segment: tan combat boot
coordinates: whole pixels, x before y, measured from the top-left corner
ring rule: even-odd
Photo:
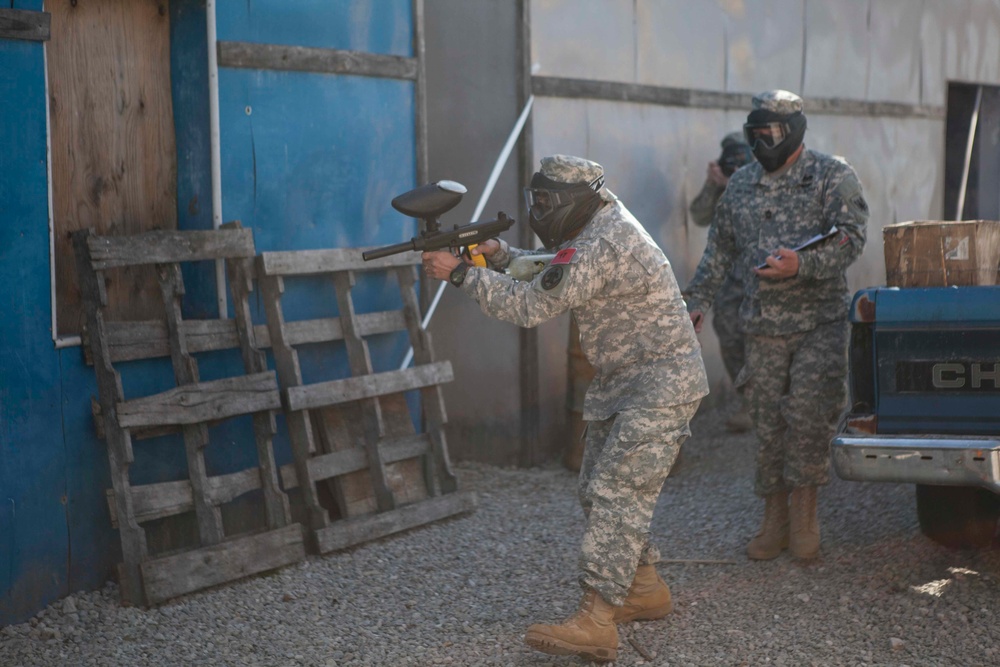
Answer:
[[[747,546],[747,553],[749,558],[757,560],[768,560],[773,559],[780,555],[781,551],[789,546],[789,506],[788,501],[789,495],[786,491],[765,496],[765,510],[762,528]]]
[[[612,661],[616,659],[619,638],[613,618],[615,607],[603,599],[596,591],[588,590],[584,596],[577,613],[560,625],[532,624],[524,635],[527,645],[541,652],[556,655],[577,655],[592,661]]]
[[[614,622],[619,624],[637,620],[654,620],[664,617],[672,611],[672,602],[670,589],[658,574],[654,565],[639,565],[627,596],[622,607],[616,607],[613,618]]]
[[[812,559],[818,557],[820,545],[820,533],[817,510],[817,486],[797,487],[792,490],[790,511],[791,515],[791,524],[789,549],[794,558],[805,559]]]

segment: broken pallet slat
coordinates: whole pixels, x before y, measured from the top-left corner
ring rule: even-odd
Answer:
[[[130,400],[117,404],[118,420],[123,428],[132,428],[171,425],[187,425],[223,419],[259,411],[280,409],[281,405],[275,372],[269,371],[246,376],[233,377],[181,386],[155,395]]]
[[[422,260],[419,253],[403,253],[369,261],[365,261],[362,256],[363,248],[335,249],[263,252],[258,256],[258,269],[261,276],[303,276],[348,271],[384,271],[390,268],[404,266],[419,266]]]

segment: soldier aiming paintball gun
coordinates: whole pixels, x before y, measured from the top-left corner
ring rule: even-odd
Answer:
[[[438,217],[456,206],[461,200],[466,188],[456,181],[443,180],[419,187],[394,198],[391,203],[395,209],[406,215],[421,219],[425,222],[425,229],[409,241],[362,252],[363,259],[367,261],[409,251],[432,251],[449,248],[454,255],[469,258],[476,266],[483,267],[487,264],[481,255],[471,255],[470,250],[480,243],[497,236],[511,227],[515,221],[500,211],[496,220],[454,226],[453,230],[441,230]]]

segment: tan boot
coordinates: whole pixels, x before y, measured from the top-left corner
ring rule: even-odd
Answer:
[[[658,574],[654,565],[639,565],[627,596],[622,607],[616,607],[613,618],[614,622],[619,624],[637,620],[654,620],[664,617],[672,611],[672,602],[670,589]]]
[[[768,560],[773,559],[780,555],[781,551],[789,546],[789,509],[788,500],[789,496],[787,492],[779,492],[765,497],[765,510],[763,523],[760,532],[748,543],[747,552],[749,558],[757,560]]]
[[[813,559],[819,555],[820,541],[820,533],[817,510],[817,487],[795,487],[791,494],[790,512],[791,520],[789,549],[794,558],[805,559]]]
[[[584,596],[577,613],[560,625],[532,624],[527,631],[524,639],[527,645],[541,652],[556,655],[577,655],[592,661],[612,661],[616,659],[619,638],[613,618],[615,607],[603,599],[596,591],[588,590]]]

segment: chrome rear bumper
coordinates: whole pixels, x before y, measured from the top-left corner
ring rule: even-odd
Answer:
[[[1000,494],[1000,436],[907,436],[842,434],[832,440],[832,458],[834,469],[842,479],[856,481],[872,481],[980,487]]]

